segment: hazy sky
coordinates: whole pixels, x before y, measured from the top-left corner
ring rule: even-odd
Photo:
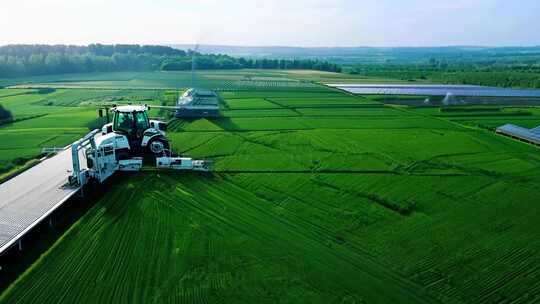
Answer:
[[[0,44],[19,43],[65,43],[76,44],[101,43],[139,43],[143,44],[190,43],[245,45],[336,46],[419,46],[442,45],[540,45],[540,0],[203,0],[0,0]]]

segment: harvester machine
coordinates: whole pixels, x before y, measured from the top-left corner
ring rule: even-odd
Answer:
[[[196,160],[186,157],[173,156],[169,147],[169,142],[165,135],[166,123],[160,121],[148,119],[147,106],[122,106],[113,108],[113,123],[108,123],[100,130],[93,131],[71,145],[73,168],[69,180],[69,184],[83,186],[91,181],[102,183],[117,171],[140,171],[143,166],[143,157],[149,157],[154,158],[156,169],[185,170],[206,172],[210,171],[211,162],[204,160]]]

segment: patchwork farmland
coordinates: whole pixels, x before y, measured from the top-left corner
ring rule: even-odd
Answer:
[[[540,108],[496,105],[446,112],[437,107],[404,106],[371,96],[356,96],[320,85],[327,79],[340,80],[340,73],[244,71],[199,73],[200,85],[218,90],[221,98],[222,118],[190,120],[170,119],[168,134],[175,150],[185,155],[214,160],[213,174],[191,174],[146,172],[121,176],[105,195],[28,268],[2,292],[1,303],[107,302],[164,302],[199,303],[242,302],[273,303],[534,303],[540,301],[540,242],[536,228],[540,215],[537,203],[540,196],[540,156],[538,148],[495,134],[492,129],[504,121],[531,127],[540,124]],[[13,171],[41,154],[41,148],[66,145],[101,123],[96,114],[96,105],[129,102],[153,104],[170,104],[177,91],[190,86],[190,73],[117,73],[13,80],[10,88],[0,90],[0,105],[12,112],[14,121],[0,127],[0,174]]]

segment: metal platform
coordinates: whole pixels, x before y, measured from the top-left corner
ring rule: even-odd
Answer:
[[[519,140],[530,143],[535,145],[540,146],[540,127],[532,129],[528,129],[515,125],[511,124],[507,124],[496,128],[496,132]]]
[[[70,198],[77,193],[80,188],[66,186],[68,171],[72,169],[72,164],[71,149],[66,149],[53,157],[45,160],[30,169],[0,185],[0,255],[14,245],[29,231],[43,220]]]

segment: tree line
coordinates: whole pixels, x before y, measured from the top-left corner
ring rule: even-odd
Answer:
[[[204,56],[196,56],[194,60],[196,69],[240,69],[244,68],[251,69],[304,69],[325,71],[334,72],[340,72],[342,71],[340,66],[326,61],[312,60],[308,59],[303,60],[277,59],[256,59],[234,58],[228,56],[218,55],[208,55]],[[190,70],[192,67],[192,58],[166,60],[162,65],[162,70]]]
[[[361,75],[368,77],[380,77],[404,80],[407,81],[428,81],[440,83],[478,85],[504,87],[531,88],[540,89],[540,68],[538,65],[522,62],[512,63],[490,62],[483,61],[463,63],[461,62],[452,62],[434,59],[430,59],[429,62],[421,64],[379,64],[357,65],[348,69],[349,73]]]
[[[171,71],[190,70],[192,66],[192,59],[196,58],[194,64],[197,69],[236,69],[249,68],[272,69],[309,69],[325,71],[341,72],[341,66],[329,62],[316,60],[290,60],[237,58],[219,54],[202,54],[192,51],[185,51],[164,46],[148,45],[130,45],[122,44],[114,45],[92,44],[87,46],[55,45],[9,45],[0,47],[0,78],[31,76],[53,74],[122,71],[151,71],[160,70]]]

